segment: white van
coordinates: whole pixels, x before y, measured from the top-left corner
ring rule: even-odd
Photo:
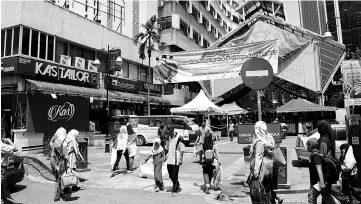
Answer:
[[[129,116],[134,131],[137,135],[137,145],[140,146],[150,143],[153,143],[154,139],[158,137],[157,133],[159,128],[162,123],[167,124],[172,124],[175,132],[176,132],[183,137],[185,145],[188,145],[196,141],[198,134],[199,126],[192,121],[188,118],[184,116],[170,115],[155,115],[153,116]],[[111,118],[116,119],[117,117],[116,115]],[[120,118],[125,116],[119,116]]]

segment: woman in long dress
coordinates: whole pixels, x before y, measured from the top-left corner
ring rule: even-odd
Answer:
[[[50,162],[53,174],[55,176],[56,182],[55,194],[54,201],[64,200],[62,187],[61,186],[61,178],[62,174],[66,171],[68,158],[68,153],[67,146],[65,140],[67,136],[66,131],[65,129],[61,127],[56,132],[50,142],[51,152]]]
[[[79,135],[79,133],[77,130],[73,129],[68,133],[66,141],[68,149],[68,154],[69,158],[68,163],[69,168],[75,172],[76,168],[76,165],[77,161],[80,162],[85,163],[85,161],[79,150],[78,144],[76,140],[76,139]],[[81,188],[76,186],[75,186],[71,189],[74,190],[78,190]]]
[[[203,164],[202,163],[203,172],[203,176],[206,188],[205,193],[207,194],[211,193],[209,191],[211,186],[211,182],[213,175],[214,170],[215,170],[217,165],[219,165],[218,149],[217,148],[214,143],[214,140],[212,134],[208,133],[206,133],[204,139],[203,148],[204,154],[206,154],[207,150],[211,150],[213,154],[213,159],[210,161],[209,162],[206,156],[207,155],[204,155],[205,160]]]
[[[151,151],[149,155],[145,160],[144,163],[148,161],[151,157],[153,157],[154,169],[155,189],[156,192],[160,191],[164,191],[164,185],[162,177],[162,166],[165,159],[165,153],[163,148],[161,145],[161,140],[158,138],[156,138],[153,143],[153,146]]]
[[[255,137],[251,145],[250,150],[251,158],[249,179],[255,180],[259,180],[263,186],[265,190],[265,196],[260,196],[259,198],[255,198],[251,196],[252,203],[268,203],[272,202],[272,190],[273,168],[273,155],[275,144],[275,142],[272,136],[268,134],[267,127],[266,123],[262,121],[258,121],[255,125]],[[252,186],[249,187],[252,188]]]

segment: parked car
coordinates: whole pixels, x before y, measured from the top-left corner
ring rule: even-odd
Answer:
[[[13,186],[17,183],[21,182],[24,178],[25,174],[25,171],[23,161],[23,157],[16,155],[11,155],[8,157],[9,163],[9,165],[5,167],[1,167],[1,171],[5,173],[4,174],[7,180],[7,185],[9,186]]]
[[[319,139],[320,137],[319,133],[317,128],[303,136],[298,136],[296,142],[295,148],[298,160],[308,160],[310,156],[310,154],[307,150],[306,144],[308,139],[313,138]],[[341,153],[340,150],[340,146],[345,143],[347,143],[346,129],[346,125],[344,124],[332,124],[331,126],[334,132],[335,136],[335,143],[336,147],[335,148],[336,156],[338,159]]]

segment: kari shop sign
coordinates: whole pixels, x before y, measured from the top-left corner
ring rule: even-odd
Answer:
[[[251,144],[253,139],[255,135],[254,124],[242,124],[238,125],[238,143],[241,144]],[[279,123],[267,123],[267,125],[268,133],[273,136],[274,139],[276,143],[278,143],[282,142],[281,137],[281,127]]]
[[[99,73],[90,72],[86,70],[83,70],[65,66],[50,62],[41,60],[22,57],[18,57],[17,64],[14,65],[17,67],[16,72],[21,75],[30,76],[34,78],[39,79],[50,81],[56,81],[61,82],[66,84],[70,84],[90,86],[98,86]]]
[[[35,132],[44,133],[52,133],[56,131],[59,127],[63,127],[68,130],[75,129],[79,131],[85,131],[88,129],[89,113],[89,99],[81,97],[67,96],[57,96],[57,99],[53,99],[50,95],[37,94],[33,95],[28,95],[28,99],[30,110],[30,116],[32,121],[33,127],[29,129],[34,129]]]
[[[162,93],[162,85],[156,84],[150,84],[150,93],[153,95],[161,95]],[[148,82],[138,81],[138,84],[139,88],[138,86],[139,93],[144,93],[142,94],[148,93]]]

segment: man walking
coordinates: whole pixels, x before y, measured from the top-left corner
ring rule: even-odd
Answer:
[[[175,131],[174,133],[174,127],[170,125],[166,125],[169,132],[169,140],[167,141],[166,148],[166,156],[167,168],[169,175],[170,179],[172,180],[173,186],[172,191],[172,195],[175,196],[181,191],[180,184],[178,180],[179,168],[183,161],[183,155],[185,146],[184,145],[182,140],[183,140],[182,136],[178,135]]]
[[[204,139],[206,134],[208,133],[213,134],[213,131],[206,125],[206,121],[204,118],[202,121],[202,125],[199,130],[199,135],[195,143],[197,145],[201,146],[201,149],[203,149]],[[202,154],[203,156],[203,151],[201,151],[198,153],[199,157],[199,163],[201,164],[203,161]]]

